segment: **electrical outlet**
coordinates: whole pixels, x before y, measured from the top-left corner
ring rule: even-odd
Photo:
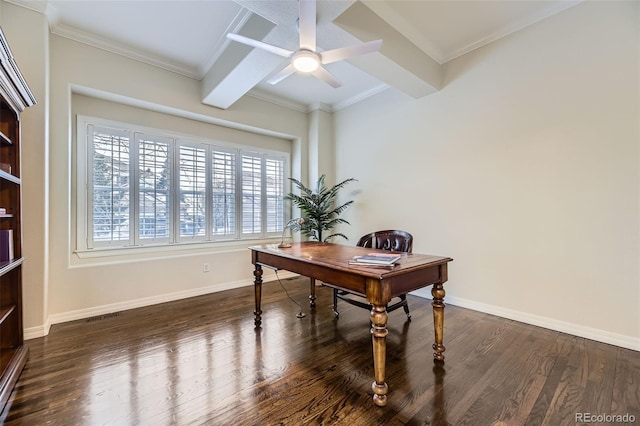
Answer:
[[[208,272],[210,271],[210,267],[209,263],[204,263],[203,266],[203,272]]]

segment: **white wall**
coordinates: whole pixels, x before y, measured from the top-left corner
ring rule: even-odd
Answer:
[[[333,125],[333,116],[325,111],[319,109],[309,113],[309,157],[316,160],[309,163],[309,183],[314,187],[319,177],[326,175],[325,184],[328,188],[336,183],[334,179],[335,173],[335,147],[333,143],[334,138]]]
[[[307,140],[307,124],[306,115],[250,98],[244,99],[226,111],[200,104],[200,82],[60,37],[51,35],[51,198],[51,240],[49,304],[50,321],[57,322],[111,310],[121,309],[250,284],[253,278],[248,246],[259,242],[237,244],[225,247],[172,252],[126,259],[121,257],[78,262],[73,253],[74,243],[71,238],[73,224],[71,220],[74,205],[71,154],[74,129],[72,122],[71,93],[73,89],[85,93],[101,93],[106,97],[203,121],[211,120],[222,124],[275,135],[292,141],[297,167],[307,167],[300,153]],[[202,266],[206,262],[210,264],[212,272],[204,273]],[[135,122],[143,117],[131,116],[128,121]],[[215,126],[211,125],[211,134],[216,134]],[[194,123],[194,129],[203,125]]]
[[[401,228],[414,234],[414,251],[454,257],[446,287],[448,299],[454,303],[640,350],[639,151],[639,14],[637,2],[587,2],[446,64],[446,86],[438,93],[416,100],[390,90],[335,114],[337,180],[355,176],[361,191],[347,217],[353,225],[343,230],[353,238],[376,229]]]

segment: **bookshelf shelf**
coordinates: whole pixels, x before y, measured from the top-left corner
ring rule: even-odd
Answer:
[[[23,264],[24,258],[20,257],[22,258],[15,259],[11,261],[0,261],[0,277],[6,274],[21,265]]]
[[[20,116],[24,109],[35,104],[35,99],[19,71],[1,28],[0,29],[0,205],[5,213],[0,214],[0,259],[6,259],[0,263],[0,412],[3,410],[28,358],[28,348],[24,344],[22,292],[22,269],[24,260],[22,251],[21,190],[21,123]]]
[[[11,145],[12,143],[11,139],[1,131],[0,132],[0,143],[4,144]]]
[[[19,185],[21,184],[21,179],[13,175],[8,173],[1,170],[0,171],[0,179],[6,180]]]
[[[0,309],[0,325],[5,322],[5,321],[15,310],[15,305],[13,305],[8,307]]]

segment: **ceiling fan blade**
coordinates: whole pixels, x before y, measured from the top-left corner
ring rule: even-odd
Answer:
[[[228,33],[227,36],[228,39],[235,41],[254,47],[260,48],[267,51],[286,58],[290,57],[294,52],[283,48],[282,48],[265,43],[261,41],[256,40],[237,34],[232,33]]]
[[[316,0],[299,0],[299,20],[300,48],[315,51],[316,49]]]
[[[268,80],[267,79],[267,83],[274,85],[278,83],[286,78],[295,72],[295,69],[292,64],[289,64],[289,65],[276,74]]]
[[[320,66],[315,71],[311,72],[311,74],[335,88],[341,87],[342,84],[328,71],[324,67]]]
[[[365,54],[375,52],[380,50],[382,44],[382,40],[374,40],[376,41],[367,42],[359,45],[334,49],[326,51],[320,52],[322,63],[327,64],[351,58]]]

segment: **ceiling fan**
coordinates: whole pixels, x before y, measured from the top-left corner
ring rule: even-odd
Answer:
[[[290,59],[290,64],[268,80],[269,84],[276,84],[297,71],[311,74],[335,88],[340,88],[341,84],[323,65],[378,51],[382,44],[382,40],[376,40],[352,46],[323,51],[317,51],[316,40],[316,0],[299,0],[299,17],[298,21],[300,46],[298,50],[293,51],[286,49],[233,33],[228,33],[226,37],[231,40],[262,49],[280,56]]]

